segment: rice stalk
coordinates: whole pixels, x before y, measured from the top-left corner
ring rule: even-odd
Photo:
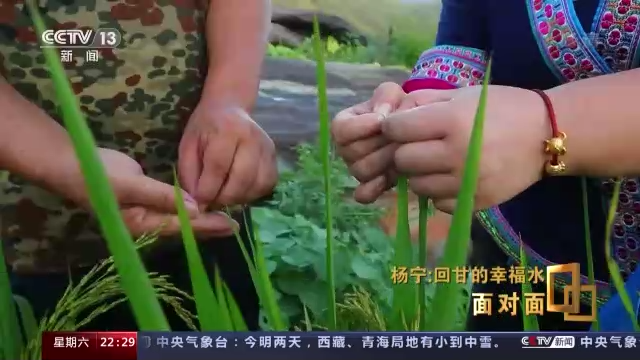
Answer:
[[[587,177],[581,177],[581,187],[583,210],[583,225],[585,237],[585,246],[587,257],[587,272],[590,285],[595,285],[595,274],[593,256],[593,250],[591,238],[590,220],[589,211]],[[593,331],[598,331],[599,329],[598,313],[596,311],[596,318],[592,325]]]
[[[427,269],[427,226],[430,204],[429,200],[424,197],[419,197],[419,212],[418,216],[419,224],[419,234],[418,239],[419,243],[418,256],[418,266]],[[426,293],[424,288],[424,284],[418,284],[418,315],[419,319],[418,330],[425,330],[426,328],[427,311],[426,304]]]
[[[325,62],[323,45],[318,20],[314,15],[313,22],[313,44],[316,67],[317,95],[319,122],[319,143],[322,162],[322,173],[324,185],[326,236],[326,264],[328,292],[327,307],[328,311],[327,316],[330,330],[337,330],[336,288],[335,283],[333,247],[332,188],[331,181],[331,150],[330,121],[328,107]]]
[[[42,333],[49,331],[76,331],[89,324],[99,316],[107,313],[127,300],[126,294],[120,285],[120,277],[115,267],[113,257],[109,257],[96,265],[76,284],[70,283],[51,314],[46,314],[40,321],[37,327],[36,336],[29,341],[21,359],[40,359]],[[149,277],[158,299],[169,306],[185,323],[192,331],[197,329],[194,323],[195,317],[185,306],[184,302],[193,301],[192,296],[174,286],[167,275],[151,272]],[[140,238],[135,244],[136,249],[141,249],[154,243],[156,234],[150,234]]]

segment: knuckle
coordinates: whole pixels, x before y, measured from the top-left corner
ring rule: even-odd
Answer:
[[[348,154],[351,158],[355,159],[359,159],[367,155],[368,154],[367,150],[363,145],[365,144],[359,143],[355,143],[348,147]]]
[[[337,118],[332,121],[332,122],[330,126],[330,131],[332,136],[336,142],[340,143],[343,141],[342,138],[343,133],[346,122],[347,119],[341,118]]]
[[[365,182],[370,180],[374,177],[372,173],[371,168],[367,162],[368,161],[359,161],[354,163],[350,168],[352,174],[355,178],[361,182]]]
[[[390,81],[386,81],[382,83],[377,87],[377,90],[388,91],[392,91],[401,90],[401,86],[398,84],[394,82]]]

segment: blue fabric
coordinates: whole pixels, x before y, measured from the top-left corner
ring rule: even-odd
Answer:
[[[549,69],[539,51],[531,30],[525,1],[480,0],[444,0],[436,41],[436,45],[456,45],[478,48],[492,54],[492,84],[534,89],[549,89],[561,83]],[[584,249],[584,240],[581,187],[579,178],[561,177],[545,179],[501,207],[505,216],[531,247],[551,261],[559,263],[580,262],[582,269],[587,268],[586,252],[574,249]],[[604,258],[602,238],[605,231],[604,224],[605,215],[602,207],[600,194],[594,187],[589,194],[592,232],[596,278],[608,280],[608,272]],[[597,0],[581,0],[575,3],[582,25],[589,29],[599,3]],[[564,252],[559,249],[570,250]]]
[[[620,295],[617,294],[601,307],[599,311],[599,321],[600,331],[623,331],[627,332],[634,331],[634,327],[633,320],[640,324],[640,270],[636,270],[628,279],[625,285],[625,289],[629,296],[635,312],[633,319],[623,305]]]
[[[436,40],[436,45],[455,45],[487,50],[489,45],[489,40],[486,13],[487,8],[486,1],[478,0],[443,0],[439,25]]]
[[[564,80],[557,77],[540,52],[531,24],[526,1],[482,0],[443,0],[443,8],[436,41],[436,45],[454,45],[478,48],[492,55],[492,84],[532,89],[548,89],[562,84]],[[557,177],[544,179],[516,197],[500,206],[502,213],[512,227],[531,248],[548,260],[557,263],[580,262],[582,273],[586,273],[587,263],[583,215],[581,179],[576,177]],[[594,179],[587,188],[590,220],[589,229],[591,234],[595,275],[597,280],[608,281],[610,277],[606,263],[604,238],[606,214],[601,186]],[[613,296],[600,310],[602,330],[629,330],[632,324],[628,313],[623,309],[619,296]],[[591,33],[595,17],[603,0],[581,0],[573,2],[576,16],[574,20],[580,24],[586,33]],[[638,292],[640,288],[640,272],[636,271],[629,278],[627,283],[628,291],[634,300],[634,306],[638,307]]]

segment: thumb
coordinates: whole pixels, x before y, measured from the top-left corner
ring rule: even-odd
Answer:
[[[383,118],[385,118],[399,106],[406,94],[400,85],[392,82],[385,82],[378,86],[375,90],[370,100],[370,103],[374,113],[376,113]]]
[[[164,212],[169,214],[173,214],[177,213],[176,194],[173,186],[143,175],[133,176],[123,178],[118,180],[117,190],[118,198],[123,205],[129,205],[140,206],[153,209],[159,212]],[[185,191],[181,190],[185,206],[190,215],[196,215],[199,211],[195,200]]]
[[[181,184],[186,191],[191,194],[195,194],[199,177],[200,177],[202,170],[202,162],[199,155],[200,153],[200,146],[197,135],[185,134],[182,139],[179,146],[178,167],[178,175]]]

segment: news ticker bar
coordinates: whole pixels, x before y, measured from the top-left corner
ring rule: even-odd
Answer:
[[[446,355],[448,360],[463,359],[486,352],[517,356],[522,360],[544,357],[564,359],[569,348],[572,356],[578,355],[584,358],[607,356],[624,356],[640,354],[640,333],[602,333],[592,332],[570,333],[488,333],[465,332],[447,333],[413,332],[394,333],[390,332],[356,332],[344,333],[310,332],[113,332],[49,332],[42,335],[42,360],[49,360],[173,360],[182,358],[210,360],[212,356],[227,360],[245,360],[257,358],[261,360],[303,359],[307,360],[346,359],[388,360],[391,352],[393,356],[412,356],[422,352],[431,355]],[[537,352],[546,350],[543,356]]]

